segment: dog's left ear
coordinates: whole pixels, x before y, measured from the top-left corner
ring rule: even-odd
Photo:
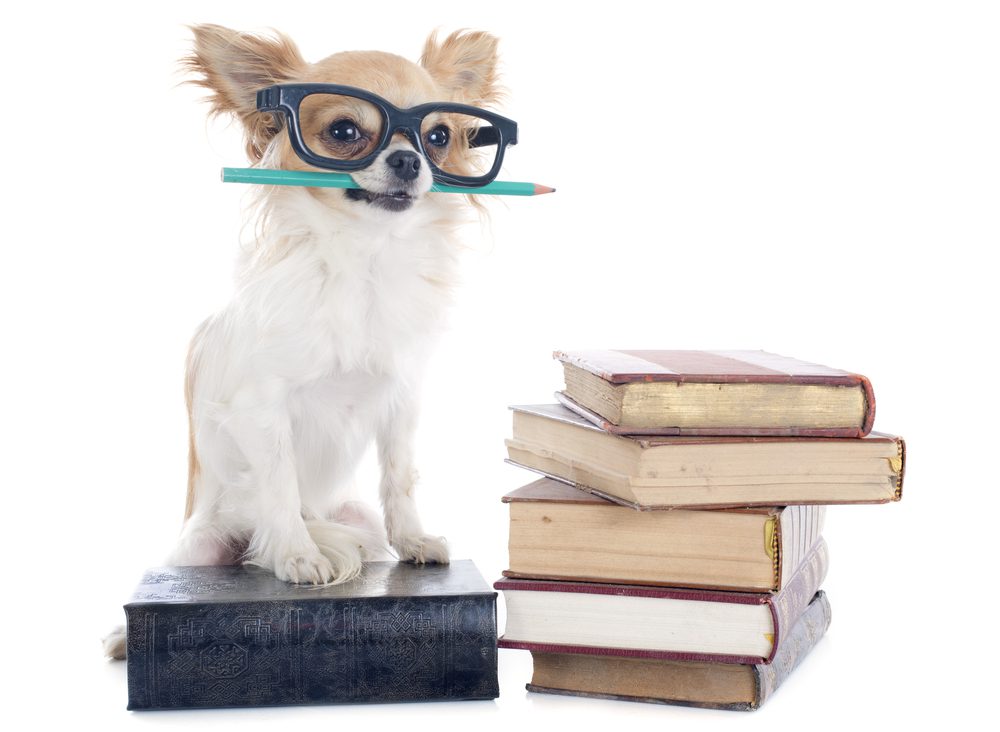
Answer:
[[[452,101],[478,106],[489,106],[497,101],[502,94],[497,75],[498,57],[497,53],[498,39],[486,32],[456,31],[439,44],[435,32],[427,39],[420,62],[433,78],[450,93]]]

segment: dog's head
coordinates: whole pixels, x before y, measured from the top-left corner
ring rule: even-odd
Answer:
[[[184,62],[197,76],[196,83],[209,89],[213,114],[234,114],[244,127],[247,154],[253,163],[264,161],[265,166],[293,170],[316,170],[294,151],[285,126],[290,122],[280,113],[257,111],[257,91],[276,84],[318,83],[343,85],[365,90],[403,110],[432,102],[455,102],[480,107],[492,104],[498,98],[496,38],[481,32],[455,32],[440,43],[433,34],[427,41],[419,65],[384,52],[342,52],[312,64],[305,61],[292,41],[279,33],[274,38],[243,33],[212,24],[192,27],[195,38],[194,52]],[[327,205],[348,211],[400,212],[410,209],[431,187],[432,175],[426,155],[417,148],[410,133],[394,132],[388,143],[363,169],[349,171],[361,189],[309,189]],[[319,156],[349,161],[363,159],[372,153],[380,122],[377,110],[362,99],[332,95],[312,95],[299,108],[299,127],[305,148]],[[448,121],[430,116],[420,130],[421,146],[439,167],[459,175],[473,175],[475,155],[461,135],[449,134]]]

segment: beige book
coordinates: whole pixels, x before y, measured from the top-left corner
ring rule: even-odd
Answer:
[[[559,404],[513,407],[513,435],[506,443],[511,462],[572,483],[614,500],[647,510],[686,507],[728,507],[890,502],[901,499],[905,452],[901,438],[874,432],[863,438],[732,437],[671,436],[642,438],[609,434]]]
[[[564,366],[565,391],[560,397],[569,406],[613,433],[628,434],[754,435],[862,437],[871,430],[875,404],[871,383],[860,375],[762,351],[592,350],[554,353]]]
[[[510,510],[508,577],[533,578],[704,588],[754,592],[781,590],[820,537],[825,511],[823,506],[796,506],[777,508],[707,510],[637,511],[546,477],[516,490],[503,498]]]

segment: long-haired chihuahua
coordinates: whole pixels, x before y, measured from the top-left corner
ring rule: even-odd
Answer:
[[[265,187],[258,192],[256,237],[241,255],[233,301],[198,327],[188,353],[186,386],[190,431],[189,480],[185,524],[168,562],[176,566],[254,562],[290,582],[320,584],[343,582],[357,576],[365,559],[387,558],[390,545],[401,562],[448,562],[445,539],[425,533],[416,508],[413,446],[420,376],[454,284],[459,250],[455,229],[468,216],[469,197],[429,192],[434,181],[474,187],[495,177],[505,145],[517,141],[512,122],[482,109],[498,100],[496,38],[482,32],[458,32],[441,41],[428,38],[419,65],[383,52],[345,52],[308,64],[288,37],[252,35],[213,25],[194,26],[194,51],[184,64],[210,92],[211,113],[233,115],[242,123],[248,157],[258,167],[298,170],[337,170],[350,173],[360,189]],[[381,469],[379,493],[384,520],[350,495],[350,476],[374,438]],[[119,629],[104,641],[109,656],[124,657],[124,635]]]

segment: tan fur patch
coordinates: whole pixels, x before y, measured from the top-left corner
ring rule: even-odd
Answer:
[[[458,31],[451,34],[441,43],[437,42],[436,34],[432,34],[426,41],[420,63],[448,93],[451,100],[481,107],[495,105],[504,94],[498,82],[498,39],[488,33],[476,31]]]
[[[182,68],[200,77],[189,82],[212,91],[208,99],[212,107],[211,114],[231,113],[239,118],[244,127],[246,151],[250,161],[258,162],[269,142],[283,127],[281,116],[258,112],[256,108],[256,90],[275,84],[292,81],[301,75],[306,65],[294,43],[286,36],[278,34],[273,38],[235,31],[216,25],[206,24],[191,27],[195,40],[193,53],[181,61]]]
[[[200,472],[200,467],[196,447],[193,413],[194,380],[195,368],[195,351],[198,346],[207,321],[205,321],[197,329],[190,343],[185,364],[185,381],[184,388],[189,427],[188,483],[185,507],[185,521],[192,515],[196,500],[197,483]]]

